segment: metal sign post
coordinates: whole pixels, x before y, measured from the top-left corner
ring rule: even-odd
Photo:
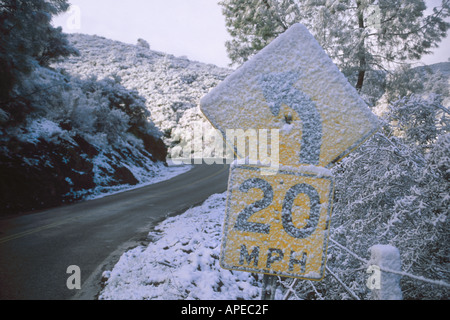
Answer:
[[[263,279],[263,283],[261,295],[261,300],[275,300],[275,295],[277,287],[277,282],[278,280],[276,276],[273,276],[264,274]]]

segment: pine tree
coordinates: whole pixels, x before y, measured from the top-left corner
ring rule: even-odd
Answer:
[[[425,155],[433,146],[439,136],[450,131],[450,111],[442,105],[441,96],[432,94],[425,98],[416,94],[412,94],[393,102],[388,108],[387,118],[389,122],[393,123],[396,134],[402,137],[404,141],[410,145],[414,145]]]
[[[232,39],[226,43],[229,56],[234,64],[243,63],[295,23],[302,23],[306,25],[332,59],[354,84],[357,89],[361,91],[368,72],[375,70],[390,70],[396,65],[419,59],[425,54],[430,53],[446,35],[450,25],[445,19],[450,15],[450,0],[443,0],[441,6],[433,8],[433,14],[424,15],[427,8],[424,0],[339,0],[333,1],[307,0],[224,0],[220,2],[226,19],[227,27]]]
[[[31,1],[23,0],[0,0],[0,101],[7,101],[15,84],[19,83],[21,78],[25,75],[29,74],[37,65],[46,66],[55,59],[77,53],[75,49],[70,46],[61,28],[54,28],[51,24],[52,16],[62,13],[68,9],[69,5],[67,0],[35,0]]]

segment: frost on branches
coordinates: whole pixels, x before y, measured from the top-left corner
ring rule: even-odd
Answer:
[[[328,252],[328,267],[355,293],[362,299],[370,299],[370,291],[365,284],[367,265],[339,246],[343,246],[362,259],[370,260],[369,248],[377,244],[391,245],[398,248],[401,254],[402,270],[415,275],[435,280],[442,280],[449,283],[450,253],[448,245],[450,238],[449,218],[450,196],[450,150],[449,113],[447,108],[441,105],[439,97],[431,95],[427,98],[411,95],[395,102],[390,105],[383,130],[377,134],[332,170],[337,179],[331,231],[331,238],[340,245],[330,244]],[[327,276],[323,282],[309,285],[301,281],[296,287],[298,296],[311,299],[346,299],[351,297],[337,282],[335,278]],[[431,284],[403,276],[401,283],[404,299],[449,299],[449,288]]]
[[[146,46],[142,39],[138,39],[138,45],[127,44],[99,37],[79,34],[72,34],[67,36],[70,42],[81,54],[77,57],[72,57],[54,65],[72,75],[85,79],[95,76],[100,79],[113,77],[119,79],[124,88],[134,91],[144,98],[146,107],[150,112],[150,118],[155,125],[163,134],[162,138],[168,147],[168,155],[180,142],[180,133],[192,129],[192,123],[201,122],[211,127],[201,114],[198,108],[199,101],[208,91],[216,86],[230,74],[230,70],[199,62],[191,61],[185,58],[151,50]]]
[[[12,121],[9,113],[4,112],[0,124],[0,137],[2,145],[0,152],[2,182],[1,187],[1,213],[8,214],[46,208],[77,200],[111,190],[121,185],[134,185],[145,182],[156,177],[164,167],[167,150],[161,139],[161,133],[148,118],[150,114],[145,105],[145,100],[135,92],[124,88],[117,79],[107,78],[99,81],[94,78],[83,80],[45,68],[39,67],[18,85],[15,90],[30,109],[19,123]]]

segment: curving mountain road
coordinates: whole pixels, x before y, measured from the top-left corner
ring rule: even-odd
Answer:
[[[229,172],[229,165],[197,165],[191,170],[170,180],[142,188],[103,198],[26,215],[0,220],[0,300],[62,300],[73,299],[90,300],[95,299],[101,288],[101,276],[103,271],[111,268],[126,250],[148,240],[147,235],[151,228],[169,216],[179,214],[190,207],[200,204],[211,195],[226,191]],[[81,271],[81,290],[68,290],[66,282],[70,275],[66,273],[70,265],[79,266]]]

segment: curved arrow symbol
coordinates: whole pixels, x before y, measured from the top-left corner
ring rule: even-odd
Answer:
[[[293,86],[298,81],[299,77],[296,72],[286,72],[284,73],[273,73],[264,75],[260,77],[259,82],[260,86],[274,116],[278,116],[282,105],[285,104],[298,113],[303,123],[302,138],[300,156],[300,163],[305,164],[318,165],[320,160],[320,153],[322,141],[322,120],[314,102],[305,94]]]

